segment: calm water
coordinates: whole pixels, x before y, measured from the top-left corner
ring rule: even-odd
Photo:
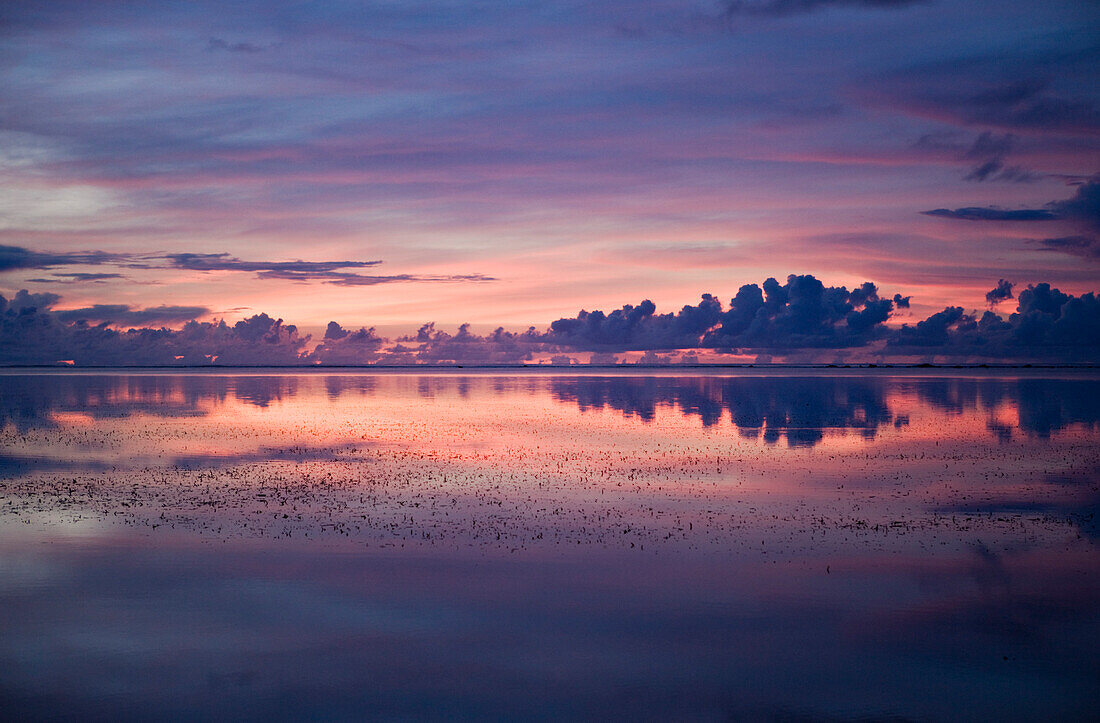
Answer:
[[[1033,371],[1025,374],[618,373],[117,374],[0,374],[0,709],[5,717],[475,717],[711,719],[747,718],[1086,719],[1100,710],[1100,375]]]

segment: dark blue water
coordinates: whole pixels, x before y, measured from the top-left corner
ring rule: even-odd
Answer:
[[[1100,376],[1034,371],[1017,374],[876,373],[857,375],[438,373],[326,374],[0,374],[0,709],[7,718],[258,718],[1089,719],[1100,709],[1100,561],[1096,512],[1100,499]]]

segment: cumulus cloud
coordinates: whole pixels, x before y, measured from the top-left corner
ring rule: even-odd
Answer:
[[[576,317],[556,320],[545,337],[548,341],[572,347],[602,351],[693,348],[732,348],[745,347],[779,349],[859,346],[877,337],[895,307],[895,299],[879,298],[877,287],[868,282],[850,292],[844,287],[827,287],[811,275],[791,275],[782,286],[775,278],[768,278],[762,285],[748,284],[741,287],[726,310],[716,297],[705,293],[697,306],[685,306],[677,313],[657,314],[653,302],[646,300],[636,306],[628,305],[609,313],[581,311]],[[896,300],[908,304],[908,300],[897,295]]]
[[[1014,284],[1001,278],[995,288],[986,293],[985,297],[987,302],[990,306],[994,306],[1006,300],[1013,298],[1013,290]]]
[[[521,333],[509,332],[499,327],[491,333],[483,336],[472,333],[468,324],[461,325],[455,334],[436,329],[434,323],[428,323],[421,326],[415,335],[399,338],[392,357],[387,360],[391,363],[400,363],[402,358],[407,358],[419,363],[512,364],[530,361],[533,356],[533,351],[545,348],[545,339],[532,327]]]
[[[500,328],[481,336],[464,324],[453,334],[427,322],[414,334],[389,341],[367,326],[352,331],[333,321],[316,347],[292,325],[260,313],[229,326],[225,321],[198,322],[193,318],[210,313],[205,307],[161,306],[137,310],[125,305],[97,305],[81,309],[57,310],[58,294],[20,291],[9,300],[0,295],[0,364],[50,364],[70,359],[79,365],[203,365],[515,364],[550,358],[573,364],[577,352],[592,352],[595,363],[615,363],[617,352],[644,351],[643,363],[666,363],[692,361],[691,350],[712,350],[823,361],[825,350],[867,350],[877,355],[962,356],[1009,360],[1039,358],[1067,361],[1096,361],[1100,356],[1100,303],[1094,293],[1073,296],[1041,282],[1018,293],[1018,310],[1006,318],[989,310],[980,315],[952,305],[914,324],[891,327],[886,323],[897,308],[909,308],[910,297],[882,295],[870,281],[854,288],[828,287],[811,275],[791,275],[783,285],[773,278],[742,286],[726,307],[712,294],[704,294],[698,304],[661,314],[650,300],[610,311],[585,311],[553,322],[548,329],[513,332]],[[1013,297],[1014,285],[1003,279],[986,295],[991,307]],[[119,327],[178,323],[187,319],[181,329]]]
[[[1062,361],[1096,361],[1100,356],[1100,301],[1093,292],[1077,296],[1067,294],[1045,282],[1028,287],[1019,293],[1017,311],[1005,319],[990,310],[980,317],[966,312],[960,306],[947,307],[912,326],[904,325],[890,336],[889,347],[900,354],[922,350],[936,354],[972,355],[1003,358],[1052,357]]]
[[[304,361],[329,365],[356,365],[370,363],[377,363],[382,356],[380,352],[387,340],[377,335],[374,328],[361,328],[357,331],[344,330],[338,322],[332,321],[328,326],[322,341]]]
[[[45,312],[54,306],[62,298],[57,294],[48,292],[32,293],[25,289],[17,292],[9,302],[0,294],[0,313],[6,312],[14,314],[32,313],[39,310]]]
[[[296,327],[260,314],[230,325],[223,321],[208,322],[188,321],[179,331],[163,328],[132,328],[123,332],[110,324],[173,322],[194,315],[190,311],[208,311],[202,307],[158,307],[136,310],[120,305],[104,305],[69,311],[52,311],[60,297],[50,293],[32,294],[23,289],[9,301],[0,294],[0,364],[54,364],[61,360],[72,360],[78,366],[196,365],[200,364],[281,365],[298,363],[310,338],[298,335]]]

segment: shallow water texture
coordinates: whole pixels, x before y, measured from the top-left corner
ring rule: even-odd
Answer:
[[[738,719],[742,718],[1085,719],[1100,711],[1100,526],[1100,376],[1090,372],[806,372],[578,373],[514,372],[266,373],[9,373],[0,375],[0,703],[4,717],[123,718],[265,717]]]

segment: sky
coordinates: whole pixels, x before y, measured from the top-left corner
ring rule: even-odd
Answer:
[[[910,297],[889,323],[916,322],[952,304],[980,314],[1002,278],[1021,288],[1044,281],[1071,295],[1100,287],[1100,4],[1094,1],[794,0],[641,0],[637,2],[132,2],[45,1],[0,4],[0,293],[56,294],[55,311],[112,306],[129,312],[173,308],[154,322],[178,326],[186,318],[238,320],[262,312],[320,336],[330,320],[396,337],[424,324],[522,330],[588,311],[651,301],[663,312],[698,303],[703,292],[728,302],[742,285],[810,273],[831,287],[876,283],[884,298]]]

